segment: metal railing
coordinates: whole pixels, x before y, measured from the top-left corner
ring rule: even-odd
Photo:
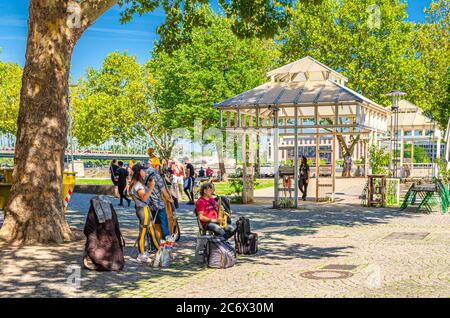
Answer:
[[[138,155],[145,155],[148,148],[153,146],[153,143],[151,142],[149,137],[142,137],[133,139],[124,144],[111,139],[100,145],[92,145],[84,147],[79,145],[75,138],[73,142],[74,148],[73,152],[76,154],[101,154],[112,155],[116,154],[121,155],[131,154]],[[0,152],[13,154],[16,142],[16,137],[11,134],[0,135]],[[66,151],[68,153],[72,153],[71,144],[69,141]]]

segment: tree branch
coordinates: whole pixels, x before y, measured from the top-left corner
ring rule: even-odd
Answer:
[[[117,4],[118,0],[83,0],[80,5],[82,10],[83,18],[87,20],[88,25],[92,24],[94,21],[102,15],[114,5]]]

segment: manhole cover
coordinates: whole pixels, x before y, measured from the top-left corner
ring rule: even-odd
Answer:
[[[337,264],[331,264],[324,267],[323,268],[323,269],[334,270],[353,270],[357,268],[358,266],[359,265],[355,265]]]
[[[311,271],[302,273],[301,276],[308,279],[322,280],[325,279],[344,279],[353,276],[353,274],[349,272],[340,271],[328,270],[326,271]]]
[[[421,240],[428,236],[431,233],[423,232],[418,232],[420,233],[414,232],[394,232],[384,238],[387,239],[394,239],[413,240]]]

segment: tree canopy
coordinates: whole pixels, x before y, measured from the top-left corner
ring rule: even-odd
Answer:
[[[205,10],[209,10],[210,0],[119,0],[118,3],[125,8],[121,14],[121,21],[126,22],[130,21],[133,15],[137,14],[141,15],[147,12],[154,11],[157,7],[161,7],[166,13],[166,19],[164,23],[158,27],[157,32],[161,38],[156,47],[159,51],[171,52],[190,41],[190,35],[192,30],[197,27],[205,27],[210,26],[211,21],[205,15]],[[242,37],[272,38],[281,29],[287,26],[290,17],[291,7],[295,0],[218,0],[217,3],[229,22],[234,33]],[[302,0],[302,2],[315,2],[318,0]]]
[[[214,21],[209,27],[193,29],[190,34],[191,42],[170,54],[163,52],[156,54],[154,58],[148,61],[146,66],[150,73],[154,74],[156,81],[153,97],[153,101],[159,109],[164,127],[170,129],[181,127],[192,128],[195,119],[203,119],[205,126],[218,126],[218,111],[210,107],[215,103],[261,84],[265,78],[265,74],[270,68],[277,53],[273,48],[273,42],[269,40],[260,40],[255,38],[241,39],[234,35],[231,30],[231,25],[225,18],[212,15],[211,17]]]
[[[426,9],[427,19],[426,23],[419,24],[416,31],[417,39],[416,43],[419,54],[419,61],[424,68],[425,72],[423,77],[419,79],[424,82],[424,90],[423,95],[417,104],[426,110],[430,110],[435,120],[438,121],[442,128],[445,128],[450,117],[450,71],[449,67],[450,63],[450,44],[449,40],[450,26],[450,12],[449,14],[450,1],[446,0],[439,0],[431,3],[430,8]]]
[[[81,146],[93,144],[98,146],[111,138],[124,142],[141,132],[140,125],[149,117],[149,100],[147,87],[153,83],[151,78],[145,75],[141,66],[137,61],[136,57],[130,56],[126,53],[114,52],[106,57],[101,68],[97,70],[90,68],[86,71],[86,75],[78,80],[77,87],[73,90],[72,99],[74,123],[74,134]]]
[[[447,88],[446,81],[448,62],[448,15],[445,21],[443,8],[446,4],[448,9],[448,0],[440,0],[438,4],[432,4],[429,13],[431,17],[428,22],[420,26],[406,20],[406,3],[388,0],[381,0],[374,3],[369,0],[354,1],[348,0],[339,1],[331,0],[324,0],[320,3],[306,5],[300,1],[292,14],[292,23],[284,34],[279,37],[283,59],[287,62],[309,55],[349,77],[348,86],[383,105],[390,105],[391,101],[383,94],[394,89],[400,89],[408,94],[406,98],[425,110],[432,109],[442,124],[445,116],[438,115],[438,105],[444,106],[443,99],[447,97],[444,92]],[[447,27],[447,37],[443,30]]]
[[[112,137],[123,142],[139,133],[148,132],[162,157],[169,157],[176,141],[173,137],[173,131],[178,128],[184,128],[192,133],[194,126],[194,120],[201,120],[206,128],[218,126],[218,111],[210,107],[215,103],[254,87],[262,83],[277,54],[272,41],[253,38],[240,38],[233,33],[231,24],[228,20],[209,11],[204,11],[210,26],[193,28],[189,35],[190,40],[181,47],[171,52],[154,51],[152,59],[142,66],[137,63],[136,58],[118,52],[108,55],[100,70],[88,69],[85,78],[80,78],[74,99],[75,135],[82,145],[101,143]]]

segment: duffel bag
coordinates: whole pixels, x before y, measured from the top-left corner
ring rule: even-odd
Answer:
[[[220,269],[229,268],[235,265],[236,261],[236,252],[229,242],[222,240],[216,237],[209,238],[205,248],[205,261],[209,268],[213,268]]]

